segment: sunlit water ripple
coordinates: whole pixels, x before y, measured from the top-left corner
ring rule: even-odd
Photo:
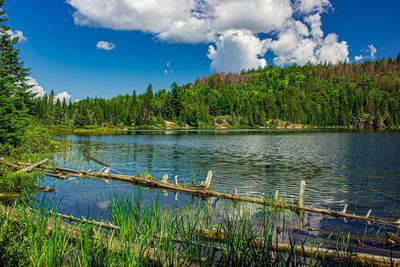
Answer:
[[[212,190],[231,193],[234,188],[238,188],[239,194],[253,196],[273,195],[277,189],[290,200],[295,200],[298,195],[300,180],[308,182],[305,197],[305,205],[342,210],[345,204],[349,205],[348,212],[363,215],[371,208],[373,217],[394,221],[400,220],[400,132],[346,132],[313,130],[291,131],[264,131],[143,131],[129,132],[113,135],[69,135],[56,137],[68,140],[72,146],[68,151],[56,153],[55,158],[56,165],[79,169],[90,169],[98,170],[103,167],[83,157],[85,153],[111,165],[112,169],[127,175],[136,175],[139,170],[148,172],[155,176],[161,177],[166,173],[172,177],[179,174],[179,182],[191,184],[193,174],[198,185],[205,177],[208,171],[213,170]],[[111,197],[115,194],[130,198],[137,187],[113,181],[109,185],[100,180],[82,180],[74,178],[64,182],[46,176],[44,183],[56,188],[55,193],[50,197],[53,203],[59,203],[62,211],[68,213],[90,214],[96,217],[107,216]],[[150,203],[157,195],[161,204],[179,207],[183,203],[202,202],[189,196],[180,194],[179,201],[175,201],[175,196],[172,192],[166,197],[157,190],[143,190],[143,202]]]

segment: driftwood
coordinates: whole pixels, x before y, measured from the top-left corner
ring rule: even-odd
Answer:
[[[393,246],[400,247],[400,241],[396,241],[395,236],[394,234],[388,233],[387,234],[388,237],[386,239],[373,237],[364,236],[351,234],[334,232],[326,230],[319,229],[313,228],[308,228],[305,230],[312,232],[312,231],[317,232],[328,234],[331,234],[337,236],[349,237],[355,239],[364,240],[368,240],[376,242],[384,243],[388,246],[393,247]]]
[[[163,251],[161,251],[154,248],[144,248],[141,254],[142,246],[125,243],[121,239],[104,234],[99,231],[95,231],[93,235],[93,241],[95,245],[101,244],[111,251],[114,251],[118,253],[133,253],[148,260],[153,263],[160,264],[167,262],[172,259]],[[80,227],[74,226],[63,221],[47,217],[46,226],[45,230],[47,235],[56,230],[61,230],[74,242],[80,241],[84,237]],[[39,215],[33,213],[28,210],[18,210],[15,208],[0,206],[0,211],[5,214],[15,223],[19,224],[20,222],[18,214],[24,212],[32,219],[32,223],[35,224]],[[185,259],[177,255],[172,255],[173,266],[181,266]],[[199,266],[198,261],[188,261],[183,266]]]
[[[61,174],[51,173],[47,173],[44,175],[60,179],[61,180],[68,180],[68,176]]]
[[[55,213],[50,211],[48,214],[55,215],[59,217],[70,221],[82,223],[87,224],[92,224],[100,227],[109,229],[114,230],[120,230],[120,227],[112,224],[108,222],[99,222],[92,220],[88,220],[84,218],[80,219],[73,216],[63,215],[65,214]],[[203,236],[207,239],[227,239],[227,234],[221,231],[201,229],[197,232]],[[383,239],[368,237],[366,236],[350,235],[351,238],[355,238],[364,239],[386,243],[391,243],[391,239]],[[194,245],[200,245],[203,247],[211,248],[221,250],[221,247],[211,247],[207,245],[192,241],[191,244]],[[273,247],[277,247],[277,248],[282,247],[290,248],[289,244],[278,244],[278,247],[275,243]],[[371,257],[382,257],[368,254],[356,254],[359,255],[368,255],[368,263],[375,263],[369,261]],[[180,243],[188,242],[180,239],[175,238],[171,238],[172,241]],[[332,234],[337,235],[343,236],[347,237],[349,235],[341,233],[336,233],[332,232]],[[309,231],[313,231],[328,232],[328,231],[310,228]],[[154,234],[153,237],[155,238],[162,239],[167,238]],[[393,239],[399,239],[398,237],[388,232],[388,236],[394,236]],[[378,259],[378,264],[381,264],[381,259]],[[141,235],[142,233],[138,231],[137,234]],[[318,252],[312,251],[313,255]],[[330,250],[333,255],[334,250]],[[323,255],[321,251],[320,256]],[[310,250],[311,248],[305,248]],[[356,263],[360,263],[357,260]],[[280,251],[285,251],[284,249]],[[322,249],[320,248],[318,251]]]
[[[55,190],[55,189],[48,186],[45,187],[37,185],[37,184],[32,185],[35,187],[33,188],[39,189],[46,193],[49,193]]]
[[[71,215],[67,215],[53,212],[49,211],[50,212],[45,212],[50,215],[54,215],[60,218],[71,221],[72,222],[78,222],[84,224],[89,224],[98,226],[102,228],[103,228],[120,231],[120,227],[112,224],[111,222],[100,222],[93,220],[88,220],[82,217],[81,219],[75,217]],[[197,242],[184,240],[171,237],[173,238],[168,238],[174,242],[181,243],[186,243],[188,242],[193,245],[199,245],[203,247],[216,249],[221,251],[221,247],[214,247],[216,246],[210,247],[209,245],[201,244]],[[155,234],[153,234],[153,237],[159,239],[167,239],[168,237]],[[136,234],[140,235],[144,234],[141,232],[136,230]],[[36,211],[30,210],[34,212]]]
[[[15,198],[20,196],[20,194],[16,193],[0,193],[0,198]]]
[[[353,253],[349,255],[346,251],[335,250],[323,248],[294,245],[285,244],[274,241],[270,243],[272,251],[283,252],[289,252],[293,251],[296,254],[311,258],[318,258],[341,263],[345,259],[349,259],[354,264],[365,266],[400,266],[400,258],[392,258],[381,256],[376,256],[371,254],[361,253]],[[243,239],[241,236],[227,233],[222,231],[214,230],[202,229],[198,232],[205,238],[211,240],[216,240],[220,242],[226,242],[230,238],[239,238]],[[253,241],[254,245],[258,245],[263,246],[265,245],[263,241]]]
[[[249,197],[213,191],[207,188],[208,183],[202,183],[202,185],[184,185],[175,183],[165,182],[161,180],[156,180],[135,176],[131,176],[106,173],[76,170],[45,165],[41,165],[40,168],[49,172],[62,173],[66,175],[92,179],[94,178],[115,180],[118,181],[145,187],[154,188],[165,192],[165,190],[177,193],[185,193],[205,199],[213,197],[235,201],[246,202],[264,205],[267,205],[290,209],[297,212],[308,212],[317,213],[334,217],[340,217],[357,220],[396,226],[400,226],[400,221],[394,222],[377,219],[351,214],[344,212],[315,208],[307,206],[299,207],[298,204],[284,202],[280,201]],[[206,181],[211,181],[212,173],[208,173]],[[27,166],[32,164],[21,162],[17,162],[17,164]]]
[[[17,171],[17,173],[28,172],[33,169],[40,166],[41,165],[47,162],[48,160],[47,158],[43,160],[34,164],[29,165],[29,166],[21,170]]]
[[[94,158],[89,155],[85,154],[85,158],[86,157],[91,160],[97,163],[106,167],[110,167],[110,165],[102,162]]]

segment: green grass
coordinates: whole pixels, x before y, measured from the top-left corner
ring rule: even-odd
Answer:
[[[160,202],[156,200],[148,206],[144,206],[140,193],[129,200],[125,197],[114,196],[110,210],[112,224],[120,227],[112,230],[82,222],[74,223],[78,233],[73,239],[71,234],[66,234],[59,220],[53,212],[51,216],[46,212],[50,210],[57,212],[57,207],[44,206],[45,201],[14,202],[14,208],[19,210],[17,224],[6,214],[0,215],[0,262],[7,265],[60,266],[64,265],[81,266],[137,266],[160,265],[164,266],[200,263],[204,266],[281,266],[285,265],[304,266],[304,265],[323,266],[330,263],[320,257],[305,257],[295,253],[290,249],[284,252],[273,252],[272,245],[278,241],[282,241],[283,237],[277,234],[275,217],[281,210],[267,207],[261,208],[245,205],[234,209],[227,205],[218,217],[208,213],[204,206],[161,209]],[[344,249],[343,264],[350,263],[351,245],[348,238],[337,240],[337,248]],[[223,241],[206,237],[199,233],[199,229],[215,229],[226,233],[226,237]],[[156,262],[150,262],[145,253],[150,249],[154,249]],[[101,233],[109,237],[107,242],[96,242],[95,236]],[[122,248],[122,252],[111,248],[112,242],[118,242]],[[46,227],[51,220],[55,222],[53,231],[48,232]],[[291,241],[289,234],[285,239]],[[296,244],[292,240],[291,247]]]

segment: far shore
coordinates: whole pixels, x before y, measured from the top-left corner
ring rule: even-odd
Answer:
[[[161,126],[144,125],[138,126],[129,127],[107,126],[100,126],[92,125],[80,128],[71,126],[47,126],[51,133],[56,134],[109,134],[124,131],[147,130],[165,130],[169,131],[180,130],[300,130],[323,129],[358,130],[379,130],[383,131],[388,130],[397,130],[395,129],[357,129],[352,127],[332,126],[314,126],[295,124],[288,124],[290,125],[262,126],[256,126],[252,127],[246,126],[220,126],[198,127],[194,127],[187,125],[183,127],[175,125],[173,127]]]

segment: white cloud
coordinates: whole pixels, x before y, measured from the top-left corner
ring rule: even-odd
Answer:
[[[355,61],[359,63],[360,62],[364,60],[365,58],[365,57],[361,55],[359,56],[355,56]]]
[[[173,73],[173,69],[172,69],[170,61],[167,61],[166,66],[167,67],[164,71],[164,74],[169,74]]]
[[[376,58],[375,56],[377,52],[377,49],[371,44],[372,45],[368,45],[368,47],[370,51],[370,57],[371,59],[375,59]]]
[[[212,70],[223,70],[233,72],[243,69],[247,69],[266,66],[267,64],[266,60],[262,57],[266,51],[264,44],[264,42],[255,36],[248,30],[228,30],[218,36],[215,46],[211,45],[209,46],[208,57],[212,60],[211,67]]]
[[[27,41],[28,39],[24,36],[22,31],[16,30],[17,31],[7,30],[5,33],[11,36],[9,37],[12,39],[18,38],[18,43],[22,43]],[[0,37],[3,33],[5,32],[0,32]]]
[[[99,41],[96,45],[97,49],[110,50],[112,50],[116,47],[115,44],[114,44],[110,42],[104,41]]]
[[[331,9],[332,6],[329,0],[298,0],[295,5],[296,5],[298,10],[304,13],[306,13],[308,14],[313,12],[317,12],[321,13],[325,12],[330,9]]]
[[[317,51],[318,61],[321,62],[325,62],[332,63],[348,61],[348,47],[347,42],[343,41],[342,42],[338,42],[338,37],[336,34],[332,33],[327,35],[322,43],[321,42],[321,46]]]
[[[56,102],[57,100],[58,98],[62,104],[64,98],[66,102],[68,103],[71,97],[71,95],[66,91],[62,91],[64,92],[59,93],[55,96],[53,101]]]
[[[346,41],[339,41],[336,33],[328,34],[324,39],[324,33],[321,28],[322,24],[320,14],[329,11],[332,7],[330,0],[178,0],[66,0],[75,10],[73,15],[75,24],[119,30],[134,30],[153,34],[157,39],[168,42],[185,43],[204,43],[209,44],[208,57],[212,60],[210,68],[219,71],[237,71],[243,68],[251,68],[266,65],[266,61],[263,57],[269,48],[275,54],[274,63],[281,65],[292,63],[303,64],[309,61],[315,63],[326,60],[335,63],[340,60],[346,59],[348,54]],[[100,47],[103,49],[116,47],[105,43]]]
[[[84,99],[74,99],[73,102],[76,103],[74,102],[78,102]]]
[[[355,61],[359,63],[363,61],[364,60],[370,59],[375,60],[376,58],[377,49],[373,46],[375,45],[370,44],[369,46],[368,44],[368,49],[362,51],[367,53],[370,55],[363,55],[355,56]]]
[[[287,28],[279,33],[277,40],[269,42],[268,47],[275,53],[274,63],[281,66],[295,63],[301,65],[311,62],[313,64],[326,62],[334,64],[338,62],[348,61],[348,47],[347,42],[343,41],[339,42],[337,34],[331,33],[324,38],[324,33],[321,28],[321,17],[319,13],[315,13],[304,18],[304,20],[308,26],[298,21],[288,23]],[[307,30],[309,26],[310,31],[308,33]]]
[[[38,97],[42,97],[46,94],[45,93],[44,89],[40,86],[39,86],[35,78],[29,76],[26,81],[25,84],[32,86],[34,86],[27,91],[29,91],[33,93],[36,93],[35,98]]]

